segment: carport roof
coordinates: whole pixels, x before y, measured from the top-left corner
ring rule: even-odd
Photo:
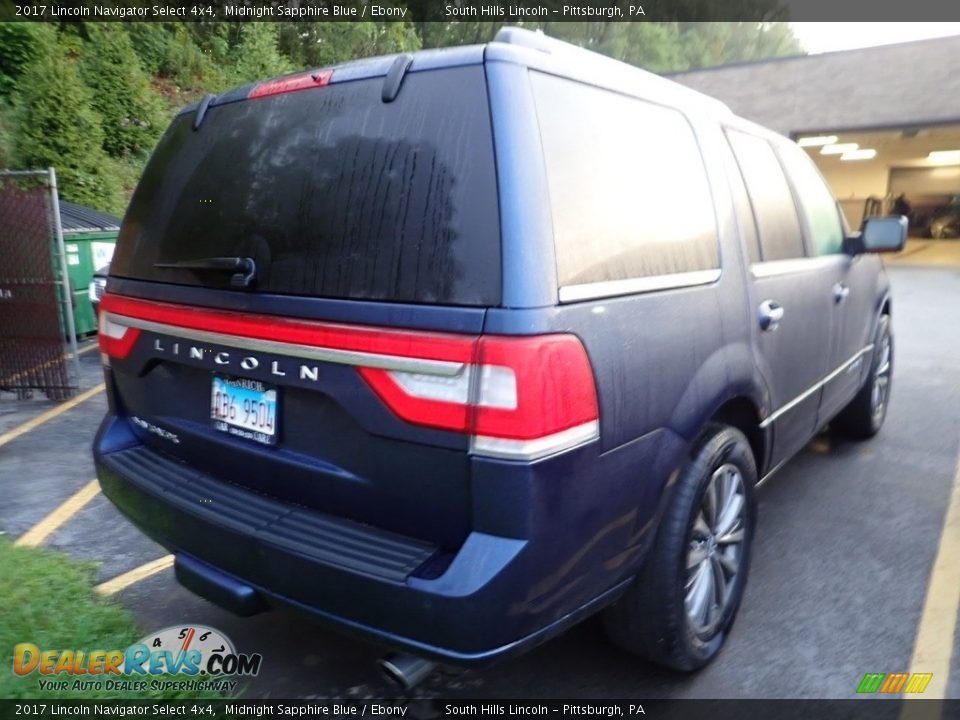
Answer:
[[[64,233],[119,231],[121,221],[117,217],[72,202],[61,200],[59,204],[62,228]]]
[[[960,35],[899,44],[722,66],[669,75],[671,79],[724,101],[736,114],[787,135],[822,131],[906,127],[960,122]]]

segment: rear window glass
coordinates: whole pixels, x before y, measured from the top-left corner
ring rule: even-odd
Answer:
[[[112,270],[117,276],[182,284],[229,287],[229,274],[158,268],[156,264],[229,256],[253,257],[258,268],[256,291],[353,299],[473,305],[500,303],[500,241],[496,183],[487,95],[482,66],[409,73],[393,103],[381,102],[383,78],[355,81],[212,108],[198,132],[193,130],[194,113],[177,118],[154,152],[125,217]]]
[[[560,287],[715,269],[720,265],[714,208],[701,153],[691,126],[680,112],[620,94],[541,73],[531,73],[545,157],[556,245],[558,279]]]

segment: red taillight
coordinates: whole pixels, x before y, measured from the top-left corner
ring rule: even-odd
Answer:
[[[122,323],[121,319],[114,317],[101,309],[98,315],[98,344],[105,361],[109,358],[123,359],[128,356],[140,334],[140,330]]]
[[[592,370],[584,348],[576,336],[564,334],[522,337],[484,336],[474,341],[473,360],[455,376],[442,378],[425,373],[364,368],[359,371],[382,400],[401,418],[417,425],[471,433],[473,453],[505,457],[529,459],[540,457],[585,443],[598,437],[598,406]]]
[[[598,405],[592,370],[585,349],[577,337],[569,334],[526,336],[472,336],[375,328],[241,313],[146,301],[107,293],[100,305],[100,346],[105,355],[120,360],[129,354],[142,329],[230,346],[233,339],[244,338],[243,349],[353,365],[387,407],[405,421],[422,426],[470,434],[472,453],[530,460],[574,447],[598,438]]]
[[[333,70],[307,72],[266,81],[258,84],[248,93],[248,99],[253,99],[329,85],[332,78]]]

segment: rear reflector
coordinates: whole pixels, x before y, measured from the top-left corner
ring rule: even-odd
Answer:
[[[332,78],[333,70],[325,70],[323,71],[312,71],[270,80],[257,84],[248,94],[248,99],[253,99],[324,86],[328,85]]]
[[[412,424],[470,435],[473,454],[531,460],[575,447],[599,438],[598,405],[592,369],[583,345],[574,334],[523,336],[474,336],[387,329],[256,315],[140,300],[107,293],[100,305],[100,347],[107,356],[123,360],[130,352],[142,330],[230,346],[243,338],[243,349],[357,366],[357,371],[383,403],[398,417]]]

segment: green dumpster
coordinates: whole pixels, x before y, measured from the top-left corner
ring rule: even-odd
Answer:
[[[60,200],[60,211],[69,281],[72,292],[75,324],[78,337],[96,332],[97,322],[88,293],[88,288],[96,270],[108,264],[112,257],[120,223],[118,218],[80,205]]]

